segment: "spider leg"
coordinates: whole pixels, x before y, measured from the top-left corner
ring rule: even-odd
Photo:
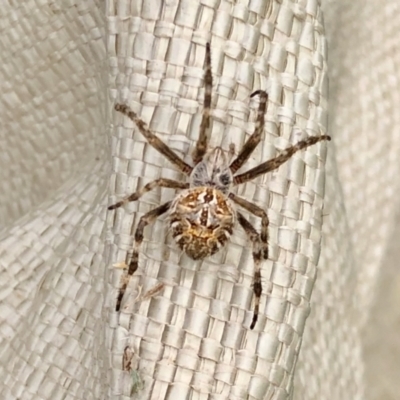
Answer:
[[[242,184],[251,180],[259,176],[276,169],[287,161],[298,151],[306,148],[319,142],[323,140],[331,140],[331,137],[327,135],[323,135],[321,136],[313,136],[301,141],[290,147],[282,151],[280,155],[257,166],[239,175],[235,176],[233,181],[234,185]]]
[[[141,217],[135,232],[135,236],[134,245],[132,256],[128,269],[127,275],[123,277],[121,287],[117,299],[116,307],[116,311],[120,311],[121,302],[131,277],[138,267],[139,249],[142,243],[143,239],[143,234],[144,228],[148,225],[152,223],[160,216],[169,210],[172,202],[168,202],[152,210],[145,214]]]
[[[268,94],[264,91],[259,90],[255,92],[249,97],[253,97],[256,95],[260,95],[260,101],[258,110],[256,123],[254,132],[248,139],[242,148],[236,159],[230,164],[230,168],[233,174],[240,169],[250,156],[260,142],[261,141],[265,123],[265,118],[266,106],[268,98]]]
[[[116,203],[108,207],[108,210],[112,210],[118,208],[127,203],[138,200],[141,196],[157,187],[161,187],[177,189],[185,189],[189,188],[189,183],[181,182],[169,179],[164,178],[160,178],[149,183],[137,191],[133,193],[127,197]]]
[[[210,125],[210,110],[211,106],[212,84],[211,57],[210,47],[210,43],[206,43],[206,50],[204,72],[205,91],[204,98],[203,113],[201,122],[200,126],[199,137],[192,155],[192,158],[195,164],[199,163],[201,161],[207,150],[208,140],[208,135],[207,135]]]
[[[115,104],[115,110],[120,112],[128,117],[135,123],[139,130],[142,134],[147,140],[150,145],[163,155],[173,164],[178,167],[180,171],[189,176],[193,168],[187,164],[176,154],[166,144],[147,128],[143,120],[140,119],[135,112],[130,109],[127,105],[119,104]]]
[[[264,259],[268,259],[268,231],[269,221],[267,213],[263,209],[259,207],[255,204],[244,199],[230,192],[229,197],[237,204],[251,213],[261,218],[261,232],[260,236],[262,249],[262,255]]]
[[[254,308],[254,312],[252,321],[250,327],[251,331],[254,327],[258,319],[260,299],[262,291],[261,274],[260,264],[261,264],[262,253],[260,240],[260,236],[258,233],[248,220],[239,212],[237,214],[239,224],[240,224],[253,244],[254,275],[254,280],[253,287],[255,299]]]

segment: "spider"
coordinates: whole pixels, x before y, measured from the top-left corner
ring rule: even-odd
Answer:
[[[193,166],[186,163],[152,132],[148,129],[143,121],[127,105],[116,104],[115,109],[131,119],[148,142],[152,146],[189,178],[189,182],[183,182],[162,178],[153,181],[122,200],[108,207],[109,210],[114,210],[129,202],[137,200],[146,193],[157,187],[180,189],[175,198],[150,211],[141,217],[135,232],[133,250],[127,274],[122,281],[116,304],[116,311],[120,310],[121,303],[131,276],[138,268],[139,250],[143,240],[143,232],[145,227],[153,222],[160,216],[167,213],[172,236],[181,250],[194,260],[203,259],[216,253],[228,242],[236,221],[244,230],[251,242],[254,265],[253,289],[254,293],[254,311],[250,329],[254,328],[258,319],[260,300],[262,289],[260,266],[262,259],[268,259],[268,229],[269,221],[266,211],[249,201],[236,195],[231,191],[232,187],[245,183],[277,168],[288,160],[298,151],[322,141],[332,139],[327,135],[309,137],[284,150],[277,156],[241,174],[235,174],[245,163],[262,139],[268,95],[264,90],[256,90],[250,97],[259,96],[260,99],[254,133],[246,141],[236,158],[230,164],[221,146],[208,151],[208,132],[210,125],[210,113],[212,89],[211,55],[210,46],[207,42],[205,54],[204,79],[205,89],[203,110],[198,141],[192,154]],[[241,212],[236,209],[235,204],[261,219],[261,233],[257,231]]]

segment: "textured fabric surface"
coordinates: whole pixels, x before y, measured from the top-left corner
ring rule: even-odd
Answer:
[[[394,304],[398,300],[397,241],[396,227],[399,147],[397,102],[399,73],[396,35],[399,10],[396,2],[324,1],[325,23],[318,0],[185,1],[127,0],[54,2],[53,1],[3,2],[0,12],[0,84],[1,88],[0,227],[0,391],[5,399],[290,399],[394,399],[399,392],[396,377],[386,372],[394,368],[400,345],[389,332],[398,313]],[[213,87],[211,147],[239,148],[253,131],[257,101],[248,99],[251,92],[262,87],[269,92],[264,139],[247,164],[247,168],[273,157],[287,146],[310,135],[324,134],[329,130],[334,139],[299,153],[279,170],[240,187],[237,193],[268,210],[270,221],[270,259],[262,263],[263,290],[259,321],[253,332],[248,330],[252,315],[252,280],[254,268],[248,241],[238,226],[227,248],[202,262],[193,262],[173,245],[164,217],[146,230],[138,269],[128,287],[120,314],[113,311],[123,271],[119,265],[128,259],[135,227],[142,214],[175,196],[171,189],[154,190],[136,202],[109,213],[106,206],[158,177],[185,179],[144,140],[131,121],[111,110],[115,101],[129,104],[158,136],[187,161],[198,134],[204,93],[203,76],[205,42],[211,41]],[[329,105],[327,78],[330,74]],[[259,220],[250,218],[259,229]]]

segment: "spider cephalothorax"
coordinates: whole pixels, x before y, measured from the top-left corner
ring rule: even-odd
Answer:
[[[189,177],[191,187],[213,187],[226,194],[228,194],[233,182],[233,175],[223,151],[220,147],[217,147],[210,151],[205,155],[203,160],[198,163],[193,169]]]
[[[158,216],[167,213],[173,237],[181,249],[193,259],[202,259],[215,253],[226,244],[233,230],[236,221],[241,225],[253,245],[254,275],[254,293],[255,297],[254,312],[250,328],[253,329],[257,321],[262,290],[260,266],[261,260],[268,258],[268,217],[265,211],[255,204],[234,194],[231,190],[234,186],[247,182],[277,168],[291,158],[294,153],[323,140],[330,140],[329,136],[325,135],[309,137],[284,150],[281,154],[239,175],[235,175],[248,159],[261,140],[264,127],[264,118],[268,96],[266,92],[258,90],[250,96],[260,95],[260,100],[254,133],[249,137],[235,159],[229,164],[223,150],[218,147],[208,152],[208,130],[210,126],[210,115],[212,84],[210,47],[208,43],[206,47],[204,83],[205,87],[204,105],[199,137],[192,157],[194,163],[193,167],[185,162],[146,127],[145,123],[127,105],[117,104],[114,108],[133,120],[142,134],[152,146],[189,177],[189,182],[183,182],[161,178],[147,184],[136,192],[107,208],[110,210],[115,209],[128,202],[137,200],[145,193],[157,187],[181,189],[174,199],[150,211],[141,217],[135,233],[135,242],[127,274],[123,282],[117,299],[116,310],[119,311],[130,277],[136,270],[138,266],[139,248],[143,240],[143,233],[145,226],[153,222]],[[261,233],[258,232],[234,205],[236,205],[261,218]]]

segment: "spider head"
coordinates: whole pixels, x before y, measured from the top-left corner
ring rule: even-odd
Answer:
[[[214,187],[224,193],[228,193],[233,180],[233,176],[226,157],[221,147],[216,147],[216,148],[208,152],[204,157],[194,168],[191,174],[190,179],[191,187],[196,187],[203,186]]]

